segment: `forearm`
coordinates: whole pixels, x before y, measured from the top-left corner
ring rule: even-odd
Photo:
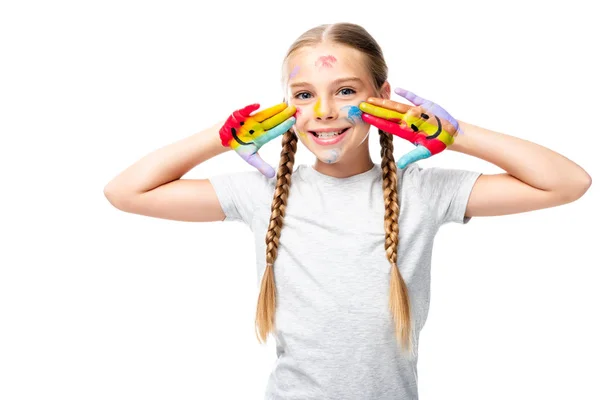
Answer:
[[[105,192],[117,195],[140,194],[180,178],[196,166],[209,159],[230,149],[222,145],[218,131],[222,122],[211,127],[156,150],[145,156],[123,171],[108,183],[105,188]]]
[[[488,130],[462,121],[458,121],[464,133],[456,136],[453,144],[448,149],[471,155],[489,162],[501,168],[511,175],[533,187],[544,190],[562,192],[568,194],[589,187],[592,178],[578,165],[560,154],[538,144],[512,136]]]

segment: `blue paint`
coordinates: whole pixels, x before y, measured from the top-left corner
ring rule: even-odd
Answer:
[[[347,109],[347,114],[348,114],[347,118],[354,126],[358,123],[362,122],[362,112],[359,108],[359,107],[352,105],[348,105],[350,106],[345,106],[340,110],[344,110]]]

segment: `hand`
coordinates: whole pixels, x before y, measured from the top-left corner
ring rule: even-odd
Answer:
[[[281,103],[253,115],[249,115],[259,108],[260,104],[252,104],[232,113],[221,128],[219,132],[223,146],[230,147],[247,162],[256,168],[264,175],[269,178],[275,176],[275,170],[261,158],[258,151],[263,145],[288,131],[295,123],[294,115],[296,111],[295,106],[289,106],[285,103]]]
[[[465,134],[460,127],[458,121],[454,118],[443,108],[437,104],[431,101],[418,96],[411,92],[401,88],[397,88],[393,91],[397,94],[408,100],[417,106],[423,106],[426,110],[451,123],[455,129],[460,134]]]
[[[378,128],[407,140],[416,145],[417,148],[402,156],[397,163],[398,168],[403,169],[409,164],[418,160],[427,158],[439,153],[444,150],[454,142],[454,138],[457,132],[458,123],[450,116],[454,123],[442,118],[430,110],[436,110],[439,114],[450,115],[436,104],[401,89],[395,89],[396,94],[405,95],[408,100],[415,101],[416,107],[385,99],[375,98],[369,98],[367,102],[360,103],[359,107],[363,112],[362,117],[364,121]]]

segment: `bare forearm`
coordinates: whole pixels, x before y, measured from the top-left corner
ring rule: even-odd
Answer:
[[[105,191],[116,195],[137,194],[146,192],[164,184],[180,178],[196,166],[209,159],[231,149],[222,146],[218,132],[221,122],[211,127],[156,150],[145,156],[123,171],[106,185]]]
[[[588,187],[591,183],[591,177],[578,165],[560,154],[538,144],[512,136],[504,134],[459,121],[464,133],[457,135],[453,144],[448,149],[464,153],[487,161],[501,168],[514,177],[538,189],[568,193]]]

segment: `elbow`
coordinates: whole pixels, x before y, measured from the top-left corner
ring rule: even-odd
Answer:
[[[581,179],[577,189],[575,191],[576,199],[581,198],[588,190],[591,186],[592,182],[592,178],[591,177],[587,172],[583,171],[583,175]]]
[[[592,184],[592,180],[591,176],[584,171],[583,175],[578,179],[573,181],[570,186],[562,191],[562,198],[567,202],[572,202],[581,198],[588,190]]]
[[[120,190],[110,183],[104,187],[103,193],[105,197],[111,205],[120,210],[126,210],[126,196]]]

